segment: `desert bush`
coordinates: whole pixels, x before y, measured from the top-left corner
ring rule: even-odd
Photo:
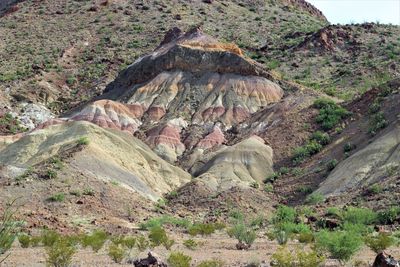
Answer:
[[[97,230],[95,231],[89,235],[86,235],[82,237],[81,243],[83,247],[87,247],[90,246],[94,252],[98,252],[104,245],[104,244],[108,238],[108,234],[101,230]]]
[[[127,252],[123,245],[113,243],[109,245],[108,250],[108,254],[112,260],[116,263],[121,263],[126,256],[127,254]]]
[[[335,159],[332,159],[328,161],[326,165],[328,171],[332,171],[336,166],[338,163],[339,162]]]
[[[367,191],[369,191],[367,192],[373,195],[381,193],[383,190],[382,186],[381,186],[378,184],[374,184],[370,186]]]
[[[94,196],[95,194],[95,192],[92,188],[88,187],[84,189],[82,193],[83,195],[90,196]]]
[[[353,224],[371,225],[372,224],[376,222],[377,218],[377,214],[373,211],[367,208],[348,207],[343,213],[343,217],[344,221]]]
[[[342,119],[352,114],[342,107],[338,106],[334,101],[327,99],[317,99],[314,103],[314,107],[318,109],[319,109],[319,114],[316,118],[316,122],[320,124],[321,124],[322,129],[327,130],[333,129]]]
[[[172,239],[168,239],[163,242],[164,247],[168,250],[172,249],[171,248],[175,243],[176,242]]]
[[[51,230],[44,230],[41,234],[41,240],[42,244],[46,247],[51,247],[55,242],[61,238],[60,234],[55,231]]]
[[[186,255],[181,252],[175,252],[171,253],[167,260],[169,266],[174,267],[190,267],[190,263],[191,263],[192,259],[191,257]]]
[[[58,267],[66,267],[71,266],[71,264],[72,258],[76,251],[76,247],[73,246],[67,239],[59,237],[51,246],[46,247],[46,255],[47,253],[46,264],[47,266]]]
[[[400,208],[398,207],[390,207],[389,209],[378,212],[377,217],[378,222],[386,225],[393,224],[398,218],[400,214]]]
[[[373,115],[372,114],[369,124],[369,130],[368,130],[371,135],[375,135],[379,130],[384,128],[388,125],[388,121],[387,121],[383,112],[379,112]]]
[[[194,224],[188,228],[188,233],[193,236],[200,234],[204,236],[209,235],[213,233],[217,230],[221,229],[221,226],[223,229],[223,225],[222,224],[208,223],[196,223]]]
[[[273,172],[273,173],[266,177],[263,182],[266,183],[273,183],[278,177],[279,179],[280,174],[276,172]]]
[[[355,149],[356,147],[355,145],[349,142],[345,144],[343,148],[344,152],[349,152]]]
[[[272,266],[283,267],[317,267],[321,265],[325,260],[325,258],[316,252],[312,250],[307,252],[299,249],[293,251],[289,251],[286,247],[280,247],[272,256],[272,261],[274,265]]]
[[[143,230],[149,229],[155,226],[160,226],[160,227],[166,224],[166,225],[170,225],[178,227],[188,228],[191,224],[187,219],[176,218],[172,216],[166,215],[157,218],[153,218],[149,220],[145,223],[140,224],[140,228]]]
[[[363,245],[363,241],[360,233],[352,231],[331,231],[323,230],[315,235],[316,243],[317,248],[323,251],[327,251],[335,258],[341,261],[347,262]]]
[[[212,260],[207,260],[203,261],[196,266],[198,267],[222,267],[224,266],[224,262],[220,260],[214,259]]]
[[[325,201],[325,197],[320,193],[313,193],[309,195],[308,195],[305,201],[308,204],[313,205],[321,203]]]
[[[250,229],[245,223],[241,222],[237,222],[237,223],[233,225],[229,230],[228,228],[228,236],[236,238],[239,242],[239,244],[244,244],[246,248],[250,248],[256,238],[256,234],[254,230]]]
[[[77,144],[81,146],[85,146],[89,144],[89,140],[88,137],[81,137],[77,140]]]
[[[15,211],[14,206],[15,200],[10,203],[6,204],[4,211],[0,220],[0,257],[2,257],[11,247],[14,241],[18,234],[21,224],[20,222],[14,221],[14,215]],[[9,256],[5,256],[5,258],[0,258],[0,264]]]
[[[258,189],[260,186],[258,182],[256,181],[250,183],[250,187],[255,188],[253,189]]]
[[[339,219],[341,219],[343,215],[342,212],[342,210],[336,207],[328,207],[325,212],[325,216],[330,216],[335,217]]]
[[[150,245],[148,240],[147,240],[145,236],[141,235],[139,235],[136,239],[136,246],[138,249],[138,250],[142,252],[146,250],[149,246]]]
[[[378,235],[370,235],[365,238],[365,244],[370,248],[376,253],[379,253],[383,251],[394,244],[395,243],[394,240],[389,234],[385,233],[378,233]]]
[[[155,226],[150,229],[150,231],[149,236],[148,236],[152,246],[155,247],[161,245],[168,240],[168,237],[165,230],[161,227],[159,226]]]
[[[278,229],[284,231],[288,234],[295,234],[306,233],[310,233],[311,231],[310,227],[307,225],[303,223],[284,222],[284,223],[275,226],[278,228]]]
[[[31,240],[30,236],[26,234],[23,234],[18,236],[18,240],[22,248],[28,248],[30,246],[30,242]]]
[[[295,222],[297,214],[295,209],[294,208],[283,205],[280,205],[276,210],[272,218],[272,223],[275,224],[286,222]]]
[[[314,242],[314,236],[312,232],[303,232],[299,233],[299,234],[297,238],[300,243],[306,243],[308,244]]]
[[[270,183],[266,183],[264,186],[264,191],[268,193],[269,193],[273,192],[274,188],[272,184]]]
[[[298,164],[302,162],[307,158],[321,151],[323,147],[321,144],[314,140],[309,140],[304,146],[298,147],[295,149],[294,149],[293,153],[292,160],[294,164]]]
[[[184,246],[191,250],[195,250],[196,249],[198,245],[196,241],[192,239],[188,239],[183,242]]]
[[[39,246],[42,241],[42,240],[41,236],[31,236],[30,239],[30,243],[31,247],[35,247]]]
[[[321,132],[322,131],[317,131],[313,133],[311,139],[316,141],[317,142],[322,145],[326,145],[329,144],[330,140],[330,138],[329,134]]]
[[[65,194],[63,193],[58,193],[56,194],[55,194],[49,197],[47,200],[53,202],[63,202],[65,199]]]

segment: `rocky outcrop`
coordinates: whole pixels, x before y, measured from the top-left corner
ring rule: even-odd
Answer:
[[[357,152],[336,166],[334,170],[330,174],[325,181],[321,183],[317,192],[327,195],[336,195],[357,187],[363,186],[378,182],[388,176],[388,170],[400,170],[400,124],[396,123],[392,129],[361,150]]]
[[[117,102],[109,100],[100,100],[92,103],[83,108],[81,111],[73,115],[70,119],[77,121],[82,120],[91,122],[101,127],[106,128],[116,129],[128,132],[132,134],[136,131],[141,124],[140,118],[143,114],[143,109],[141,105],[137,104],[124,104]]]

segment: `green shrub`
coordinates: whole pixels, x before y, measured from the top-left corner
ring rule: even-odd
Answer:
[[[305,243],[309,244],[313,242],[314,242],[314,236],[312,232],[303,232],[299,234],[297,240],[301,243]]]
[[[272,219],[272,223],[276,224],[286,222],[295,222],[297,214],[296,215],[296,211],[294,208],[283,205],[280,205],[275,212]]]
[[[108,234],[101,230],[97,230],[95,231],[89,235],[86,235],[83,237],[81,242],[83,247],[87,247],[90,246],[94,252],[98,252],[104,245],[104,244],[108,238]]]
[[[256,181],[250,183],[250,187],[257,189],[260,187],[259,183]]]
[[[379,253],[383,251],[394,244],[394,240],[389,234],[383,233],[379,233],[378,235],[374,236],[375,235],[370,235],[365,238],[365,242],[368,247],[372,249],[375,253]]]
[[[77,144],[81,146],[85,146],[89,144],[89,140],[88,137],[81,137],[77,140]]]
[[[31,237],[30,238],[30,243],[31,247],[35,247],[39,246],[42,241],[42,237],[40,236],[33,236]]]
[[[285,247],[280,247],[272,256],[272,261],[274,265],[272,266],[281,267],[317,267],[321,265],[326,259],[313,250],[308,252],[298,249],[294,251],[290,251]]]
[[[284,222],[276,227],[283,231],[284,231],[289,234],[295,233],[294,234],[306,233],[310,233],[311,231],[310,227],[307,225],[303,223]]]
[[[192,239],[188,239],[183,242],[184,246],[191,250],[195,250],[196,249],[198,245],[196,241]]]
[[[112,243],[112,244],[109,245],[108,250],[108,254],[112,260],[116,263],[121,263],[126,256],[127,254],[126,249],[121,245]]]
[[[377,214],[373,211],[367,208],[348,207],[345,211],[344,210],[343,217],[344,221],[353,224],[371,225],[372,224],[376,222],[377,218]]]
[[[31,239],[29,235],[23,234],[18,236],[18,240],[22,248],[28,248],[30,244]]]
[[[0,257],[6,253],[11,247],[14,241],[18,234],[20,228],[20,224],[21,223],[14,221],[14,216],[15,210],[13,209],[14,201],[6,205],[4,211],[0,220]],[[0,259],[0,264],[4,259]]]
[[[323,202],[325,201],[325,197],[320,193],[313,193],[309,195],[308,195],[306,199],[306,203],[312,205],[318,204]]]
[[[58,175],[56,171],[51,169],[47,171],[45,175],[45,178],[48,179],[53,179],[57,178]]]
[[[346,262],[362,247],[363,243],[362,238],[360,234],[352,231],[335,231],[331,232],[329,231],[323,230],[315,235],[316,240],[316,244],[317,248],[327,251],[335,258]]]
[[[279,169],[279,173],[282,175],[285,175],[289,173],[290,171],[291,170],[287,167],[282,167]]]
[[[379,130],[384,128],[388,125],[388,121],[387,121],[383,112],[379,112],[373,115],[372,114],[369,124],[369,132],[371,135],[375,135]]]
[[[375,184],[371,185],[368,189],[368,193],[372,194],[373,195],[381,193],[383,190],[382,186],[378,184]]]
[[[256,238],[256,234],[255,231],[249,228],[242,222],[237,222],[234,226],[229,229],[228,228],[228,232],[229,236],[236,238],[239,242],[239,243],[243,244],[248,248],[250,248]]]
[[[55,242],[61,238],[60,234],[55,231],[51,230],[44,230],[42,233],[41,238],[42,244],[46,247],[51,247]]]
[[[350,115],[351,113],[346,110],[338,105],[333,101],[328,99],[317,99],[314,103],[314,107],[318,109],[319,109],[319,114],[316,119],[316,122],[319,123],[324,130],[328,130],[332,129],[344,118]]]
[[[85,188],[82,193],[84,195],[89,196],[93,196],[95,195],[95,191],[91,188],[87,187],[89,188]]]
[[[190,267],[190,263],[191,263],[192,259],[191,257],[184,254],[180,252],[175,252],[171,253],[167,260],[168,263],[170,267]]]
[[[220,260],[214,259],[212,260],[207,260],[203,261],[198,265],[196,266],[199,267],[222,267],[224,266],[224,262]]]
[[[349,152],[355,149],[356,147],[355,145],[349,142],[345,144],[343,149],[344,149],[345,154],[347,152]]]
[[[72,257],[76,252],[76,248],[72,245],[64,238],[59,238],[50,246],[46,247],[46,255],[47,253],[46,264],[47,266],[60,267],[64,267],[71,266]]]
[[[56,194],[55,194],[49,197],[47,200],[53,202],[63,202],[65,199],[65,194],[63,193],[58,193]]]
[[[149,246],[150,245],[148,240],[147,240],[145,236],[141,235],[136,238],[136,246],[140,252],[142,252],[146,250]]]
[[[330,138],[329,134],[321,132],[322,131],[318,131],[314,132],[311,138],[311,139],[316,141],[317,142],[322,145],[326,145],[329,144],[330,140]]]
[[[270,183],[274,182],[278,177],[279,179],[280,174],[275,172],[274,172],[268,176],[266,176],[268,177],[264,179],[264,183]]]
[[[332,171],[336,166],[338,163],[339,162],[335,159],[332,159],[328,161],[326,165],[328,171]]]
[[[325,216],[331,216],[341,219],[343,215],[341,209],[340,209],[336,207],[329,207],[326,209]]]
[[[383,211],[378,212],[377,217],[378,222],[382,224],[388,225],[393,224],[400,214],[400,208],[398,207],[392,207],[388,209]]]
[[[301,147],[297,147],[293,152],[292,160],[294,164],[298,164],[302,162],[307,158],[321,151],[323,146],[321,144],[314,140],[311,140],[305,145]]]
[[[264,191],[268,193],[269,193],[273,192],[274,188],[272,184],[270,183],[266,183],[264,186]]]
[[[276,239],[279,245],[283,245],[286,244],[289,238],[288,235],[288,233],[282,230],[279,230],[275,232],[274,236]]]
[[[194,224],[188,228],[188,233],[193,236],[200,234],[204,236],[207,235],[209,235],[215,232],[216,228],[216,225],[213,223],[196,223]]]
[[[167,234],[163,228],[159,226],[155,226],[150,229],[149,238],[153,247],[159,246],[161,245],[168,240]]]

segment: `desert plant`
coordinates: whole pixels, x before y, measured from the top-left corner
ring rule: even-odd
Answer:
[[[279,205],[272,219],[272,223],[274,224],[286,222],[295,222],[296,216],[297,216],[296,211],[294,208],[283,205]]]
[[[383,112],[379,112],[373,115],[372,114],[369,124],[369,132],[371,135],[375,135],[379,130],[384,128],[388,125],[388,121],[387,121]]]
[[[362,238],[360,234],[354,231],[331,231],[323,230],[315,235],[317,248],[323,251],[327,251],[335,258],[341,261],[347,262],[362,246],[363,242]]]
[[[44,230],[41,234],[41,240],[42,244],[46,247],[51,247],[56,241],[60,239],[60,234],[55,231],[51,230]]]
[[[109,245],[108,250],[108,254],[115,263],[121,263],[126,256],[127,254],[126,250],[122,245],[113,243]]]
[[[247,249],[251,247],[256,238],[256,234],[254,230],[250,229],[245,223],[241,222],[237,222],[236,224],[231,227],[228,231],[229,236],[236,238],[238,241],[237,248],[240,249]]]
[[[319,114],[316,119],[317,123],[320,123],[322,128],[325,130],[329,130],[334,128],[342,119],[352,114],[342,107],[338,106],[334,101],[327,99],[317,99],[314,103],[314,107],[318,109],[319,109]]]
[[[375,184],[371,185],[368,189],[368,193],[372,194],[373,195],[381,193],[383,190],[382,186],[378,184]]]
[[[260,186],[258,182],[256,181],[250,183],[250,187],[255,188],[253,189],[258,189]]]
[[[184,246],[191,250],[195,250],[198,245],[196,241],[192,239],[188,239],[183,242]]]
[[[273,192],[274,188],[272,184],[270,183],[266,183],[264,186],[264,191],[268,193],[269,193]]]
[[[338,163],[339,162],[335,159],[332,159],[328,161],[326,165],[328,171],[332,171],[336,166]]]
[[[95,231],[89,235],[84,235],[81,241],[81,243],[83,247],[87,247],[89,246],[91,247],[93,251],[98,252],[103,246],[108,237],[107,233],[101,230],[97,230]]]
[[[320,144],[322,145],[326,145],[329,144],[330,140],[330,138],[329,134],[321,132],[322,131],[317,131],[313,133],[311,139],[316,141]]]
[[[373,211],[367,208],[348,207],[343,213],[343,217],[344,221],[352,224],[356,224],[369,225],[375,223],[377,219],[377,214]]]
[[[215,232],[216,228],[216,225],[212,223],[196,223],[194,224],[188,228],[188,233],[193,236],[200,234],[204,236],[209,235]]]
[[[168,250],[174,243],[174,241],[169,239],[165,231],[162,227],[158,226],[155,226],[150,229],[149,238],[153,247],[159,246],[160,245],[164,245]]]
[[[30,244],[31,239],[29,235],[25,234],[22,234],[18,236],[18,240],[22,248],[28,248]]]
[[[378,235],[370,235],[365,238],[365,244],[370,248],[376,253],[379,253],[391,246],[394,245],[394,240],[389,234],[385,233],[378,233]]]
[[[308,195],[305,202],[308,204],[313,205],[321,203],[325,200],[325,197],[320,193],[313,193],[309,195]]]
[[[143,252],[144,251],[148,248],[150,244],[148,240],[147,240],[145,236],[141,235],[139,235],[136,239],[136,247],[137,247],[139,251]]]
[[[85,137],[81,137],[77,140],[77,144],[81,146],[85,146],[89,144],[89,140],[88,137],[87,137],[83,136]]]
[[[2,216],[0,220],[0,257],[2,257],[11,247],[14,241],[18,234],[21,224],[20,222],[14,221],[14,215],[16,211],[14,208],[16,199],[8,203],[7,203],[3,212]],[[9,255],[10,254],[0,259],[0,265]]]
[[[63,193],[58,193],[56,194],[55,194],[49,197],[47,200],[53,202],[63,202],[65,199],[65,194]]]
[[[389,224],[393,224],[400,214],[400,208],[398,207],[391,207],[387,209],[379,212],[378,211],[377,217],[377,221],[378,219],[379,223],[389,225]]]
[[[167,261],[170,267],[190,267],[190,263],[191,263],[192,259],[191,257],[186,255],[181,252],[172,252],[168,258]]]
[[[59,238],[50,246],[46,247],[46,252],[47,256],[46,263],[47,266],[58,267],[66,267],[71,266],[72,257],[76,252],[76,247],[73,246],[67,239],[63,238]]]
[[[220,260],[214,259],[212,260],[206,260],[201,262],[196,266],[199,267],[222,267],[224,266],[224,262]]]
[[[146,222],[139,225],[142,230],[146,230],[156,226],[170,225],[178,227],[188,228],[191,224],[188,219],[177,218],[169,215],[165,215],[160,217],[154,218],[152,218]]]

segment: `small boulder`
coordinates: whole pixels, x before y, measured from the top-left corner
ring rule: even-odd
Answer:
[[[373,264],[372,267],[400,267],[400,266],[399,262],[395,260],[392,256],[385,253],[386,252],[382,252],[377,255]]]
[[[167,267],[167,265],[160,260],[158,255],[157,255],[153,252],[149,252],[148,255],[148,257],[143,259],[139,259],[135,261],[133,263],[135,267]]]

